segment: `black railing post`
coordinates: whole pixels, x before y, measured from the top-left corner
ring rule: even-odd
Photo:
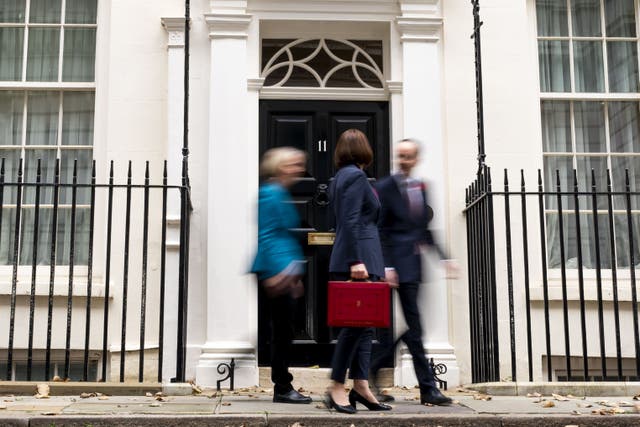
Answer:
[[[481,38],[480,29],[483,23],[480,21],[479,10],[480,9],[479,0],[471,0],[474,22],[474,29],[471,38],[474,38],[475,64],[476,90],[477,124],[478,152],[478,170],[477,174],[480,175],[485,165],[485,158],[486,158],[484,142],[483,105],[482,73],[481,52]]]
[[[7,351],[8,355],[7,364],[7,380],[11,379],[13,360],[15,324],[16,299],[18,276],[20,227],[22,204],[23,159],[21,157],[19,164],[17,182],[16,211],[15,216],[13,256],[12,260],[13,264],[12,282],[10,302],[10,320],[9,341]]]
[[[52,343],[53,310],[56,264],[57,223],[58,219],[58,214],[60,183],[60,160],[56,158],[53,192],[53,209],[51,222],[50,267],[48,303],[47,328],[47,337],[45,367],[45,380],[50,380],[51,351]]]
[[[33,351],[33,338],[34,332],[35,310],[36,282],[38,255],[38,241],[40,197],[41,167],[41,159],[37,159],[37,163],[35,193],[35,205],[33,222],[32,257],[31,273],[32,271],[29,307],[29,321],[28,344],[27,367],[27,381],[31,381],[32,377]]]
[[[110,291],[111,269],[111,248],[112,234],[113,212],[114,173],[114,163],[112,159],[110,163],[108,191],[107,212],[106,248],[105,251],[105,294],[103,312],[102,363],[102,377],[101,381],[106,382],[107,378],[107,355],[109,320],[109,301]]]
[[[85,339],[83,363],[83,380],[88,381],[89,350],[90,340],[91,312],[93,261],[94,228],[95,222],[95,201],[96,179],[96,163],[93,159],[92,164],[90,195],[90,214],[89,237],[89,241],[87,265],[87,296],[85,322]]]

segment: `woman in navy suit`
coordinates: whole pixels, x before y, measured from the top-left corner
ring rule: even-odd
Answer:
[[[350,129],[341,134],[337,142],[333,160],[338,170],[330,187],[330,203],[334,211],[336,222],[336,236],[331,255],[329,269],[331,280],[368,279],[374,281],[384,277],[384,264],[377,226],[380,203],[363,170],[373,161],[373,153],[366,137],[360,130]],[[344,327],[339,333],[332,361],[331,385],[326,396],[326,403],[328,407],[344,413],[356,413],[355,402],[361,403],[371,410],[390,410],[391,406],[379,403],[369,388],[368,377],[374,328]],[[348,397],[344,386],[347,369],[354,385]]]
[[[291,201],[288,189],[305,171],[306,156],[304,152],[291,147],[279,147],[269,150],[264,154],[260,167],[262,183],[259,190],[258,213],[258,249],[251,271],[257,275],[261,291],[266,293],[271,324],[271,377],[274,384],[273,401],[281,403],[311,403],[311,398],[303,395],[294,389],[291,383],[293,378],[289,371],[290,350],[294,332],[295,298],[302,296],[304,290],[301,280],[304,271],[303,254],[299,243],[290,230],[299,226],[299,216]]]

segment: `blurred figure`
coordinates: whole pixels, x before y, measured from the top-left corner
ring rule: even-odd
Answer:
[[[304,289],[301,279],[305,269],[304,258],[299,242],[289,229],[299,227],[300,220],[287,189],[305,172],[306,153],[291,147],[279,147],[267,151],[263,156],[260,167],[261,183],[259,191],[258,210],[258,243],[257,252],[251,271],[256,274],[262,292],[266,293],[271,327],[271,378],[274,383],[273,402],[288,403],[311,403],[311,398],[301,394],[292,387],[293,376],[289,372],[291,345],[294,333],[295,299],[303,295]]]
[[[375,281],[384,276],[384,267],[380,243],[376,226],[380,205],[363,169],[373,162],[373,153],[366,137],[360,130],[350,129],[341,134],[337,142],[334,154],[334,162],[338,170],[330,187],[330,203],[334,211],[336,223],[336,235],[331,255],[329,269],[331,280],[369,279]],[[370,410],[378,411],[391,409],[390,405],[380,404],[369,388],[368,377],[374,328],[345,327],[340,330],[333,356],[331,377],[332,381],[326,396],[326,404],[329,409],[334,408],[339,412],[351,414],[356,412],[355,406],[358,401]],[[346,369],[349,368],[349,377],[354,380],[354,386],[347,397],[345,387]]]
[[[393,357],[397,343],[401,340],[405,342],[413,359],[413,363],[421,394],[421,403],[440,405],[451,403],[451,399],[445,396],[438,390],[432,369],[426,358],[422,337],[423,333],[418,305],[418,294],[419,286],[423,279],[422,272],[421,245],[427,245],[436,250],[442,260],[448,258],[434,239],[428,225],[433,216],[433,212],[427,204],[426,188],[421,180],[413,178],[411,174],[419,159],[419,145],[416,140],[406,139],[398,143],[395,150],[398,172],[377,182],[375,186],[381,203],[381,212],[379,222],[380,237],[384,254],[386,279],[392,287],[397,287],[405,320],[409,329],[394,343],[389,330],[389,336],[381,341],[385,347],[372,362],[371,371],[375,391],[381,401],[394,401],[392,396],[379,394],[376,379],[378,371],[389,358]],[[445,265],[449,275],[455,274],[455,265],[449,260]]]

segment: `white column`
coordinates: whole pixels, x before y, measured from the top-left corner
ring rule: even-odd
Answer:
[[[254,279],[246,273],[250,267],[255,228],[252,222],[256,194],[253,190],[256,186],[251,177],[255,177],[255,164],[246,160],[253,157],[257,142],[250,137],[248,129],[249,111],[247,34],[252,17],[235,9],[224,9],[204,16],[209,29],[210,47],[210,81],[209,122],[207,250],[207,318],[202,320],[206,325],[206,340],[196,368],[196,381],[203,386],[215,386],[219,376],[217,366],[235,359],[235,387],[258,385],[258,375],[255,340],[256,300]]]
[[[442,20],[438,0],[407,1],[402,4],[403,15],[397,18],[396,23],[402,45],[403,137],[419,139],[423,143],[421,163],[417,167],[416,174],[426,179],[431,204],[435,213],[431,227],[437,239],[446,246],[444,231],[446,218],[445,179],[445,152],[443,130],[442,46],[441,39]],[[419,304],[421,308],[427,357],[434,358],[435,363],[445,363],[449,371],[440,378],[448,381],[451,387],[459,384],[459,371],[453,347],[450,343],[448,291],[448,285],[437,257],[428,255],[425,259],[425,281],[422,285]],[[400,384],[409,386],[417,384],[410,354],[403,348],[396,378]]]
[[[181,170],[183,135],[184,66],[185,28],[185,18],[167,18],[161,18],[162,25],[168,33],[167,76],[167,142],[166,153],[168,175],[170,184],[180,183]],[[165,291],[167,297],[166,301],[173,301],[178,294],[180,210],[179,195],[177,191],[169,191],[168,196],[167,210],[166,265]],[[165,304],[164,329],[163,370],[162,374],[163,382],[168,382],[176,375],[177,325],[177,317],[178,313],[175,304]]]

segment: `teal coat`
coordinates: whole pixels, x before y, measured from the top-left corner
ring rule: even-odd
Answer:
[[[298,214],[292,202],[289,192],[278,183],[268,182],[260,186],[258,205],[258,243],[257,252],[250,272],[257,274],[258,280],[263,280],[276,275],[282,271],[293,261],[302,261],[304,257],[299,242],[289,229],[299,227],[300,221]]]

